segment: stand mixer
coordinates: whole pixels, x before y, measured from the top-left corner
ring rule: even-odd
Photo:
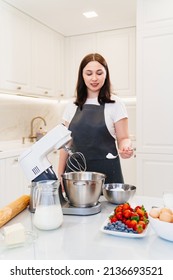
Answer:
[[[71,132],[64,125],[60,124],[51,130],[37,142],[35,143],[29,148],[20,155],[19,159],[19,163],[24,172],[26,176],[32,183],[31,187],[30,206],[30,211],[35,212],[33,205],[32,189],[38,182],[46,180],[58,180],[58,179],[53,169],[51,164],[47,158],[48,154],[55,149],[64,148],[68,153],[69,157],[75,158],[75,153],[72,153],[69,148],[66,147],[66,145],[71,139]],[[70,204],[64,196],[62,192],[62,188],[60,186],[59,191],[60,203],[61,203],[63,214],[72,215],[90,215],[98,213],[101,211],[101,207],[100,203],[92,207],[84,208],[78,208],[70,205]],[[82,155],[83,161],[84,159],[82,166],[84,172],[86,168],[86,164],[84,156]],[[80,153],[76,152],[77,156]],[[68,164],[70,161],[68,158]],[[80,169],[77,171],[81,171]]]

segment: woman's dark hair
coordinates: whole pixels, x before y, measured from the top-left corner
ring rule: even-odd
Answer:
[[[76,88],[76,95],[77,93],[76,99],[74,103],[82,109],[83,106],[86,101],[87,97],[87,88],[84,81],[83,76],[83,70],[88,63],[92,61],[96,61],[103,65],[106,71],[106,78],[104,84],[100,90],[98,98],[98,102],[101,104],[109,103],[113,103],[116,101],[112,100],[111,99],[111,95],[110,91],[111,87],[109,71],[107,64],[105,60],[100,54],[96,53],[93,53],[86,55],[81,62],[79,67],[77,83]]]

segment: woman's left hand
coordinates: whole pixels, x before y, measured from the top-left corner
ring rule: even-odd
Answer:
[[[125,148],[119,149],[119,155],[122,157],[120,158],[126,159],[132,157],[134,152],[133,148],[129,147],[123,147]]]

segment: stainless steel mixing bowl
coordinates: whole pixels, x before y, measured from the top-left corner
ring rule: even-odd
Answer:
[[[106,176],[104,174],[95,172],[70,172],[62,175],[63,182],[65,191],[68,199],[71,205],[77,207],[90,207],[96,205],[101,194],[103,185],[104,185],[105,179]]]
[[[119,183],[113,183],[111,184],[105,184],[103,187],[103,194],[106,199],[110,202],[114,204],[121,204],[129,201],[129,199],[133,197],[136,191],[136,187],[132,185]]]

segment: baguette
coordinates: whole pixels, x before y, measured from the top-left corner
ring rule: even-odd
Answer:
[[[21,212],[29,205],[30,197],[29,195],[23,195],[17,199],[1,209],[0,210],[0,228],[9,221]]]

